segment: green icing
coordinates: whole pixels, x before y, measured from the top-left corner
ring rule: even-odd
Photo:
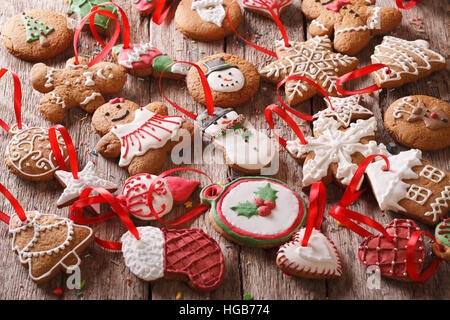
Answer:
[[[255,192],[255,195],[257,198],[261,198],[264,202],[265,201],[269,200],[275,202],[277,198],[276,193],[278,193],[278,191],[274,189],[270,186],[270,183],[267,183],[265,187],[261,188],[258,188],[258,191]]]
[[[80,19],[81,19],[90,13],[91,9],[95,6],[105,2],[104,0],[69,0],[68,14],[74,14]],[[111,19],[107,17],[103,16],[97,13],[95,16],[94,24],[102,29],[107,30]],[[118,10],[115,6],[109,5],[99,7],[99,9],[105,9],[115,14]],[[86,21],[85,25],[89,25],[89,21]]]
[[[21,19],[24,25],[26,32],[26,41],[28,42],[32,42],[37,40],[42,36],[46,36],[50,33],[54,31],[54,28],[48,26],[36,19],[32,17],[31,17],[24,12],[22,12],[21,17]]]
[[[302,219],[298,226],[289,234],[283,237],[278,238],[274,239],[256,239],[252,237],[248,236],[244,236],[236,233],[229,228],[220,218],[216,209],[217,203],[221,198],[228,188],[238,181],[243,180],[259,180],[263,179],[269,181],[273,181],[282,184],[295,193],[295,191],[283,182],[278,180],[266,177],[243,177],[235,180],[224,186],[222,191],[216,198],[212,199],[205,198],[203,195],[209,186],[207,186],[201,191],[200,196],[202,202],[206,203],[211,205],[210,215],[216,224],[229,235],[240,243],[249,246],[261,247],[262,246],[274,246],[282,244],[290,241],[294,233],[299,229],[305,225],[307,218],[307,208],[303,199],[299,195],[298,197],[301,201],[304,210]]]
[[[248,218],[249,218],[254,215],[258,215],[258,207],[253,203],[249,201],[245,201],[247,202],[239,203],[235,206],[231,207],[232,210],[236,212],[237,216],[238,215],[246,216]]]
[[[450,218],[446,218],[448,219],[445,219],[436,226],[435,233],[435,238],[438,240],[446,246],[450,246]]]
[[[166,55],[161,55],[156,57],[155,57],[153,61],[152,68],[156,71],[160,73],[162,73],[165,68],[169,65],[173,63],[174,61],[173,59]],[[165,70],[165,73],[167,73],[171,72],[172,67],[170,67]]]
[[[119,55],[123,47],[123,44],[121,44],[113,46],[112,50],[113,54],[118,55]]]

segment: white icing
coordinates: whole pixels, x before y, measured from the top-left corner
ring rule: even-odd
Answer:
[[[370,182],[373,191],[381,210],[388,210],[404,212],[406,211],[403,207],[398,204],[399,200],[407,198],[407,192],[410,186],[401,180],[412,179],[416,179],[419,177],[412,169],[413,167],[422,165],[421,159],[422,155],[420,150],[414,149],[402,152],[397,155],[389,157],[390,167],[388,172],[381,169],[386,165],[384,161],[380,161],[370,164],[366,170],[366,173]]]
[[[243,7],[247,9],[249,9],[271,15],[270,11],[266,8],[268,7],[264,5],[263,6],[264,2],[252,0],[244,0],[243,3]],[[276,13],[280,14],[283,9],[288,6],[291,5],[293,0],[280,0],[276,1],[276,4],[273,9]]]
[[[361,31],[365,31],[369,29],[367,26],[359,26],[355,27],[349,27],[341,29],[335,31],[335,36],[339,35],[339,34],[348,32],[357,31],[355,32]]]
[[[226,69],[212,72],[207,76],[208,83],[213,91],[224,92],[235,92],[241,90],[244,86],[245,82],[245,78],[242,72],[237,68],[233,68]]]
[[[187,75],[188,71],[183,63],[174,63],[171,68],[171,72],[174,73],[185,75]]]
[[[81,68],[85,69],[89,68],[87,67],[89,66],[80,64],[76,65],[72,64],[67,64],[67,66],[72,68],[75,69]]]
[[[430,190],[412,183],[406,193],[406,198],[413,201],[417,202],[419,205],[423,205],[428,199],[432,193]]]
[[[377,30],[381,28],[381,8],[376,6],[372,7],[371,8],[371,13],[368,20],[367,21],[367,27],[371,30]]]
[[[447,200],[448,201],[450,201],[450,184],[446,185],[443,191],[441,191],[441,196],[435,199],[435,200],[431,205],[432,211],[428,211],[423,215],[426,216],[433,216],[433,220],[434,222],[438,221],[439,217],[442,213],[442,209],[444,208],[448,208]],[[450,180],[447,182],[450,183]]]
[[[131,161],[135,156],[139,156],[144,154],[149,150],[163,147],[169,140],[177,136],[178,130],[181,126],[183,117],[179,116],[164,117],[154,113],[145,108],[141,108],[135,111],[135,117],[132,122],[124,124],[119,124],[110,131],[117,136],[121,142],[121,154],[119,166],[123,167],[129,165]]]
[[[402,117],[401,113],[406,113],[404,114],[412,115],[412,109],[414,109],[416,107],[411,103],[415,100],[410,96],[406,96],[408,97],[403,97],[399,103],[394,107],[393,117],[397,119]],[[402,108],[402,107],[406,107],[411,109],[410,110]]]
[[[117,189],[117,185],[114,183],[100,178],[96,175],[94,163],[89,161],[83,170],[78,172],[78,179],[74,179],[72,173],[67,171],[62,170],[58,170],[54,173],[60,181],[65,185],[65,189],[61,195],[58,199],[56,203],[59,206],[63,205],[76,199],[80,196],[83,190],[90,187],[102,187],[108,190]]]
[[[162,231],[158,228],[148,226],[146,227],[137,227],[139,234],[140,240],[137,240],[129,231],[121,237],[123,257],[124,255],[125,264],[130,270],[134,274],[141,279],[147,281],[151,281],[159,279],[164,276],[164,246],[165,240]]]
[[[263,68],[260,73],[268,77],[286,77],[294,75],[301,75],[319,83],[325,91],[331,92],[335,92],[337,89],[336,85],[337,73],[341,67],[345,67],[354,62],[356,58],[332,52],[331,43],[327,36],[321,37],[317,36],[305,42],[289,42],[291,47],[286,47],[283,41],[277,41],[277,50],[280,54],[280,59]],[[306,82],[302,81],[288,81],[286,85],[286,94],[291,101],[295,95],[303,96],[309,88]]]
[[[44,83],[44,87],[48,88],[53,86],[53,80],[54,82],[53,76],[54,72],[56,69],[52,67],[48,72],[45,77],[47,79],[45,85]]]
[[[222,27],[223,20],[226,14],[225,10],[223,6],[223,0],[193,0],[192,2],[191,9],[196,11],[201,19],[206,22],[210,22],[216,24],[218,27]]]
[[[387,151],[384,144],[378,144],[373,140],[366,144],[359,142],[362,138],[375,135],[376,127],[376,119],[373,117],[366,120],[357,120],[356,123],[351,123],[348,129],[344,131],[338,130],[341,124],[332,118],[320,118],[314,122],[314,132],[317,137],[306,137],[307,144],[302,145],[298,139],[294,141],[287,141],[287,149],[294,157],[298,158],[302,155],[312,151],[315,155],[313,159],[308,159],[303,166],[303,186],[309,186],[314,182],[319,181],[328,175],[329,166],[333,163],[337,163],[337,167],[336,178],[340,179],[342,184],[348,185],[352,178],[358,166],[352,162],[351,155],[359,152],[365,157],[374,154],[390,155]]]
[[[141,56],[144,55],[148,54],[148,51],[154,49],[154,47],[150,44],[152,43],[139,43],[141,44],[136,44],[130,49],[132,50],[127,50],[127,59],[121,59],[117,62],[121,65],[129,69],[133,69],[132,64],[137,62],[141,62],[142,60]]]
[[[389,36],[385,36],[381,44],[376,46],[374,53],[371,57],[372,63],[383,63],[390,67],[391,71],[390,76],[386,72],[386,68],[380,70],[374,73],[375,76],[381,84],[392,81],[397,81],[402,79],[403,75],[409,75],[418,76],[420,71],[429,70],[431,69],[433,63],[445,63],[444,57],[437,53],[429,49],[429,43],[424,40],[409,41]]]
[[[93,79],[93,74],[94,76],[93,72],[84,72],[83,75],[86,79],[85,84],[85,86],[95,86],[95,83]]]
[[[90,102],[94,100],[97,96],[101,96],[101,94],[97,92],[93,92],[93,93],[85,98],[80,104],[80,106],[82,106],[86,105]]]
[[[64,101],[61,97],[57,96],[56,95],[54,91],[52,91],[51,93],[50,91],[51,98],[56,101],[54,102],[59,105],[64,109],[66,106]]]
[[[311,25],[312,24],[319,27],[321,29],[326,32],[330,31],[329,30],[326,26],[319,22],[315,19],[311,21]]]
[[[425,177],[427,179],[435,183],[437,183],[441,182],[444,178],[446,176],[444,172],[440,170],[439,169],[427,164],[422,170],[419,174],[419,176]]]
[[[51,275],[55,269],[62,267],[69,268],[79,267],[81,261],[76,252],[78,248],[83,246],[86,241],[90,238],[93,232],[91,228],[85,226],[75,225],[79,228],[89,230],[89,235],[75,247],[65,255],[49,270],[45,273],[39,276],[33,275],[32,270],[33,257],[38,257],[57,253],[69,246],[73,239],[74,231],[74,223],[69,219],[57,217],[55,215],[47,214],[42,214],[36,211],[27,213],[27,220],[22,222],[16,214],[12,215],[9,227],[9,233],[12,234],[12,250],[18,254],[19,259],[22,264],[28,264],[29,275],[32,280],[37,281],[44,279]],[[33,247],[39,240],[41,233],[47,232],[51,232],[52,229],[61,227],[62,226],[67,226],[67,232],[66,237],[61,243],[57,244],[53,248],[36,252]],[[34,231],[33,238],[21,249],[15,244],[17,235],[31,227]],[[49,225],[44,224],[39,225],[39,219],[47,217],[52,217],[50,216],[56,217],[59,222]],[[67,266],[62,262],[71,255],[75,255],[77,262],[71,266]],[[33,219],[28,215],[34,214]],[[19,227],[12,227],[16,225]]]
[[[279,184],[266,181],[249,181],[241,183],[232,189],[224,196],[221,207],[224,218],[233,226],[250,233],[261,235],[272,235],[280,233],[290,228],[294,223],[298,216],[299,208],[299,202],[293,191],[286,187]],[[249,201],[253,203],[256,191],[260,188],[265,187],[269,182],[271,188],[277,191],[276,207],[271,211],[270,215],[266,216],[253,215],[249,218],[238,214],[230,208],[241,202]]]
[[[96,74],[98,78],[105,80],[107,80],[107,78],[103,75],[102,71],[103,73],[103,68],[101,68],[97,70]]]

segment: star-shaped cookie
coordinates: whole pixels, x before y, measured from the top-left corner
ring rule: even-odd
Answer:
[[[83,190],[89,187],[102,187],[106,189],[111,192],[117,191],[118,186],[114,183],[100,178],[96,175],[94,163],[90,161],[84,168],[82,171],[78,172],[78,179],[74,179],[72,172],[61,170],[57,170],[55,173],[56,176],[65,189],[59,198],[56,203],[58,208],[62,208],[70,205],[78,199]],[[98,205],[97,208],[93,207],[96,212],[99,208]]]
[[[298,75],[306,77],[314,81],[319,85],[331,96],[338,96],[336,84],[336,79],[340,76],[345,74],[355,69],[360,61],[356,58],[332,52],[332,43],[327,36],[317,36],[304,42],[289,42],[290,46],[286,47],[283,41],[277,41],[276,48],[277,60],[262,68],[260,71],[261,76],[266,80],[274,83],[278,83],[289,76]],[[303,81],[296,80],[286,82],[285,89],[288,103],[292,106],[308,99],[317,94],[318,90],[313,86]]]

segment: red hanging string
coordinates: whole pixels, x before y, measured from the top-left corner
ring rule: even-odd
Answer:
[[[81,19],[79,23],[75,29],[73,43],[75,60],[73,64],[77,65],[79,64],[78,51],[78,39],[83,27],[86,22],[91,16],[95,16],[97,13],[110,18],[115,21],[115,29],[113,35],[109,41],[105,46],[101,52],[91,61],[88,64],[89,67],[99,62],[111,51],[117,40],[120,34],[120,26],[119,22],[117,18],[114,14],[107,10],[99,9],[101,10],[96,10],[91,12],[87,15]]]
[[[357,94],[370,93],[382,89],[376,84],[372,85],[363,89],[350,91],[343,90],[340,86],[349,81],[358,78],[376,71],[383,68],[387,68],[387,73],[390,74],[391,72],[390,68],[386,65],[380,63],[378,64],[372,64],[356,70],[350,72],[340,77],[336,81],[337,91],[343,95],[352,95]]]
[[[0,183],[0,192],[6,197],[13,207],[17,215],[21,221],[26,221],[27,219],[25,212],[17,200],[7,189],[7,188]],[[10,216],[0,211],[0,220],[1,220],[7,224],[9,224],[10,220]]]
[[[74,145],[72,140],[69,134],[64,126],[58,124],[51,127],[48,131],[49,138],[51,147],[55,158],[57,162],[60,169],[65,171],[69,171],[64,160],[58,141],[56,133],[56,130],[58,130],[63,138],[68,152],[71,170],[73,175],[74,179],[78,179],[78,170],[77,157]]]
[[[295,133],[298,138],[302,144],[308,144],[304,137],[299,126],[295,122],[287,113],[284,109],[274,104],[270,104],[272,105],[267,106],[264,113],[265,113],[266,120],[274,135],[277,139],[280,144],[285,148],[287,144],[286,140],[280,137],[275,133],[272,113],[278,114],[288,125]]]
[[[301,244],[303,247],[307,247],[313,228],[320,230],[323,220],[326,202],[326,192],[324,184],[321,182],[314,182],[311,187],[310,192],[310,198],[309,205],[307,222],[303,239]]]
[[[402,9],[409,10],[416,5],[416,4],[421,2],[423,0],[411,0],[406,3],[406,5],[403,4],[403,0],[396,0],[396,3],[397,7]]]
[[[21,130],[22,128],[21,115],[21,102],[22,96],[20,79],[16,73],[5,68],[1,68],[0,71],[0,78],[2,78],[5,73],[9,71],[10,71],[11,74],[13,78],[14,88],[14,110],[16,118],[17,124],[18,129]],[[9,133],[10,127],[6,122],[5,122],[1,119],[0,120],[0,126]]]
[[[159,84],[160,91],[165,100],[171,104],[174,107],[195,121],[198,116],[190,112],[173,102],[164,95],[162,88],[162,80],[165,70],[177,63],[183,63],[188,64],[195,67],[199,74],[203,88],[208,114],[212,116],[214,113],[214,103],[210,86],[209,87],[208,81],[202,69],[197,64],[185,61],[177,61],[172,63],[164,68],[160,75]]]
[[[153,0],[157,2],[157,5],[153,14],[152,20],[155,24],[160,25],[163,23],[167,16],[169,12],[173,2],[173,0],[168,1],[166,9],[164,9],[164,8],[166,4],[166,0]]]
[[[425,231],[415,231],[411,236],[408,241],[406,253],[406,257],[407,269],[409,277],[414,281],[424,282],[432,276],[436,271],[442,261],[441,259],[434,260],[432,264],[420,275],[417,272],[416,267],[414,262],[415,258],[415,249],[417,242],[423,234],[428,236],[435,243],[436,241],[433,235]],[[439,246],[436,246],[437,250],[441,251],[440,250]]]

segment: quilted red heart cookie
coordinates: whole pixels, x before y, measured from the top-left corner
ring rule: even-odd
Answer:
[[[375,265],[380,268],[381,275],[399,280],[407,281],[411,281],[407,269],[407,260],[406,255],[408,242],[412,234],[420,229],[414,221],[407,219],[395,219],[386,226],[386,231],[392,238],[392,243],[387,239],[385,235],[381,234],[368,237],[361,243],[358,249],[358,257],[360,261],[366,268],[370,266]],[[414,263],[419,274],[423,270],[425,255],[425,246],[422,236],[417,242],[415,248]]]

